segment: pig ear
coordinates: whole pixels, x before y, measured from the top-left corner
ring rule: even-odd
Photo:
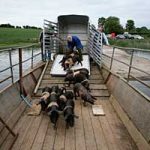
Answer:
[[[44,87],[42,90],[42,94],[45,90],[45,89]]]
[[[51,92],[51,88],[49,86],[48,88],[48,92],[50,93]]]
[[[62,93],[65,93],[66,92],[66,88],[64,87],[62,87]]]
[[[73,117],[77,119],[80,117],[78,116],[74,114],[73,113]]]
[[[40,102],[45,100],[44,99],[42,96],[40,99]]]
[[[58,111],[57,109],[58,114],[61,115],[63,114],[63,111]]]
[[[53,111],[49,111],[47,114],[49,115],[47,116],[50,116],[52,112]]]
[[[50,94],[52,90],[52,89],[50,86],[49,91]]]
[[[64,87],[60,87],[62,88],[59,88],[59,92],[62,93],[64,93]]]
[[[91,96],[94,100],[98,100],[93,96],[91,94]]]
[[[64,117],[65,121],[66,121],[69,115],[68,114]]]

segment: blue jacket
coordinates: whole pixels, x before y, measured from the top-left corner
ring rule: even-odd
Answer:
[[[83,45],[81,43],[80,39],[76,36],[72,36],[72,41],[70,42],[68,42],[68,48],[72,50],[73,50],[73,49],[75,46],[78,50],[78,48],[83,49]]]

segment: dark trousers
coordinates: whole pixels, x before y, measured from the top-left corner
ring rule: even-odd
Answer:
[[[81,48],[77,48],[77,49],[79,53],[79,57],[81,61],[83,60],[82,53],[83,49]]]
[[[41,47],[41,51],[42,61],[45,61],[44,53],[43,48],[43,43],[42,41],[40,45]]]

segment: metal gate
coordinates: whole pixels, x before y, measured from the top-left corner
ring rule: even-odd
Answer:
[[[89,31],[88,42],[87,51],[91,58],[93,58],[93,59],[101,68],[102,62],[102,33],[98,32],[93,25],[89,25]]]
[[[44,60],[51,60],[51,55],[52,53],[56,53],[58,49],[59,45],[57,38],[58,36],[58,27],[57,23],[51,21],[45,20],[44,19],[43,32],[43,54]]]

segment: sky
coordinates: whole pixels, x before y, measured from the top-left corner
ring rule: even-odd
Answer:
[[[114,16],[119,18],[120,20],[121,25],[125,26],[127,20],[132,19],[135,23],[135,27],[140,27],[145,26],[150,29],[150,23],[149,19],[150,15],[150,1],[148,0],[144,1],[140,0],[72,0],[74,1],[68,0],[15,0],[0,0],[0,24],[7,23],[9,23],[13,25],[17,25],[21,26],[26,25],[41,27],[43,27],[43,20],[46,19],[52,21],[57,22],[57,17],[60,15],[78,14],[79,15],[88,15],[90,18],[90,22],[95,25],[97,26],[97,24],[98,18],[103,17],[107,18],[110,16]]]

